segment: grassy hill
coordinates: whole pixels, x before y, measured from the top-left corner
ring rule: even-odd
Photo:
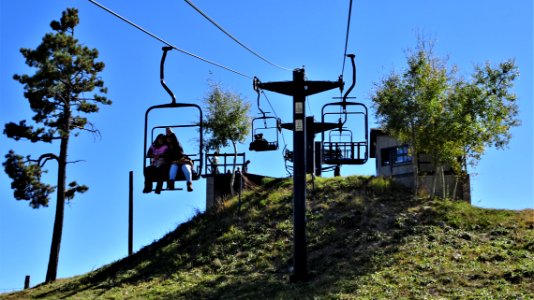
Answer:
[[[534,299],[534,211],[487,210],[473,207],[465,203],[433,199],[416,199],[407,191],[382,178],[362,177],[345,177],[329,179],[316,179],[315,186],[309,185],[307,219],[309,281],[304,283],[289,283],[289,276],[292,263],[292,181],[288,179],[265,180],[262,186],[244,193],[239,217],[236,197],[226,202],[223,208],[196,216],[159,240],[128,257],[87,274],[12,294],[0,295],[2,299],[44,298],[51,299],[331,299]]]

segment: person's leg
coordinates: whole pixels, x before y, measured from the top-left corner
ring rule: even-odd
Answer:
[[[169,166],[164,165],[159,167],[157,167],[155,172],[156,174],[156,180],[157,182],[155,192],[156,194],[160,194],[163,187],[163,183],[166,179],[167,180],[169,173]]]
[[[185,179],[187,183],[187,189],[189,192],[193,191],[192,182],[192,175],[191,166],[188,164],[183,164],[182,167],[182,171],[184,175]]]
[[[150,193],[152,190],[152,181],[154,177],[154,168],[153,166],[149,166],[145,168],[144,173],[145,180],[144,185],[143,193]]]
[[[171,164],[169,172],[169,180],[173,180],[174,181],[176,177],[178,169],[178,165],[174,163],[172,164]]]
[[[185,179],[187,182],[191,182],[192,180],[192,175],[191,166],[188,164],[183,164],[182,167],[182,171],[184,175]]]
[[[174,189],[174,181],[176,178],[177,173],[178,169],[178,165],[173,163],[174,164],[171,164],[169,171],[169,180],[167,183],[167,188],[170,189]]]

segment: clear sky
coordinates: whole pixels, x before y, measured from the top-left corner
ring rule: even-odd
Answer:
[[[67,177],[91,187],[87,193],[76,197],[66,208],[58,277],[67,277],[85,273],[127,256],[128,172],[135,171],[134,251],[149,244],[205,208],[205,181],[195,182],[195,192],[170,192],[159,196],[142,194],[142,165],[144,112],[150,106],[171,101],[158,82],[162,44],[85,0],[11,1],[0,0],[0,125],[32,117],[21,85],[12,79],[13,74],[33,73],[25,64],[19,48],[36,48],[45,33],[50,31],[49,22],[58,19],[66,7],[78,7],[81,21],[75,34],[81,42],[100,51],[100,60],[107,64],[102,76],[109,90],[108,96],[114,104],[89,117],[101,133],[101,138],[84,134],[72,140],[69,158],[85,162],[69,165]],[[513,139],[505,151],[489,149],[472,173],[472,203],[480,207],[513,209],[534,208],[533,191],[533,38],[532,1],[514,0],[431,1],[421,0],[395,1],[354,0],[348,51],[357,57],[358,83],[352,94],[368,106],[375,84],[394,70],[401,71],[405,66],[406,51],[416,46],[417,34],[436,40],[435,50],[438,55],[449,59],[467,79],[475,66],[489,61],[495,64],[513,57],[521,72],[514,89],[517,94],[522,126],[512,129]],[[291,69],[305,67],[308,80],[337,80],[342,68],[349,1],[281,1],[212,1],[198,0],[194,3],[246,45],[274,63]],[[257,58],[227,37],[184,2],[179,0],[133,1],[98,1],[177,47],[237,70],[249,77],[258,76],[263,82],[291,80],[292,72],[274,67]],[[14,199],[8,178],[2,170],[0,174],[0,292],[23,288],[25,275],[31,275],[32,286],[45,280],[55,209],[55,195],[51,200],[50,207],[33,210],[25,202]],[[256,116],[256,96],[252,88],[252,79],[238,75],[175,51],[168,54],[166,80],[180,102],[200,104],[208,91],[207,79],[219,81],[227,88],[247,98],[253,105],[252,113]],[[248,152],[248,141],[238,147],[251,161],[249,172],[279,177],[286,176],[281,151],[257,154]],[[11,140],[0,134],[0,153],[2,157],[11,149],[22,155],[38,155],[44,151],[58,151],[58,145],[46,146]],[[286,123],[291,121],[291,97],[266,92],[276,112]],[[339,90],[308,97],[308,114],[320,119],[320,108],[339,94]],[[341,169],[343,174],[375,174],[375,162],[372,158],[365,166]],[[44,179],[55,185],[55,165],[50,163],[48,175]],[[195,147],[191,137],[180,137],[186,149]],[[292,132],[284,132],[284,138],[291,148]],[[166,118],[186,119],[186,114],[178,114]],[[376,126],[371,109],[370,128]],[[345,79],[349,78],[350,65],[345,67]]]

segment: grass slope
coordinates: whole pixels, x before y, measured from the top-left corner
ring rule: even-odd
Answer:
[[[309,282],[290,284],[288,278],[292,263],[292,180],[265,180],[263,186],[244,193],[239,218],[237,199],[230,199],[221,210],[198,215],[161,239],[130,256],[93,272],[16,293],[0,295],[2,299],[237,299],[502,299],[534,299],[534,214],[532,210],[519,211],[491,210],[476,208],[464,203],[433,199],[414,199],[409,192],[382,178],[362,177],[346,177],[329,179],[316,179],[314,190],[309,192],[307,220]]]

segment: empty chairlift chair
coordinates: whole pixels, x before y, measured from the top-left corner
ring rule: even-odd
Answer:
[[[329,103],[325,104],[322,108],[322,122],[324,127],[330,120],[337,120],[339,124],[337,128],[328,131],[328,141],[324,132],[321,133],[322,141],[322,149],[323,163],[330,165],[360,165],[365,163],[368,158],[368,109],[364,104],[357,102],[351,102],[347,101],[348,95],[356,84],[356,70],[353,53],[346,56],[351,57],[353,81],[351,86],[343,96],[342,101]]]

